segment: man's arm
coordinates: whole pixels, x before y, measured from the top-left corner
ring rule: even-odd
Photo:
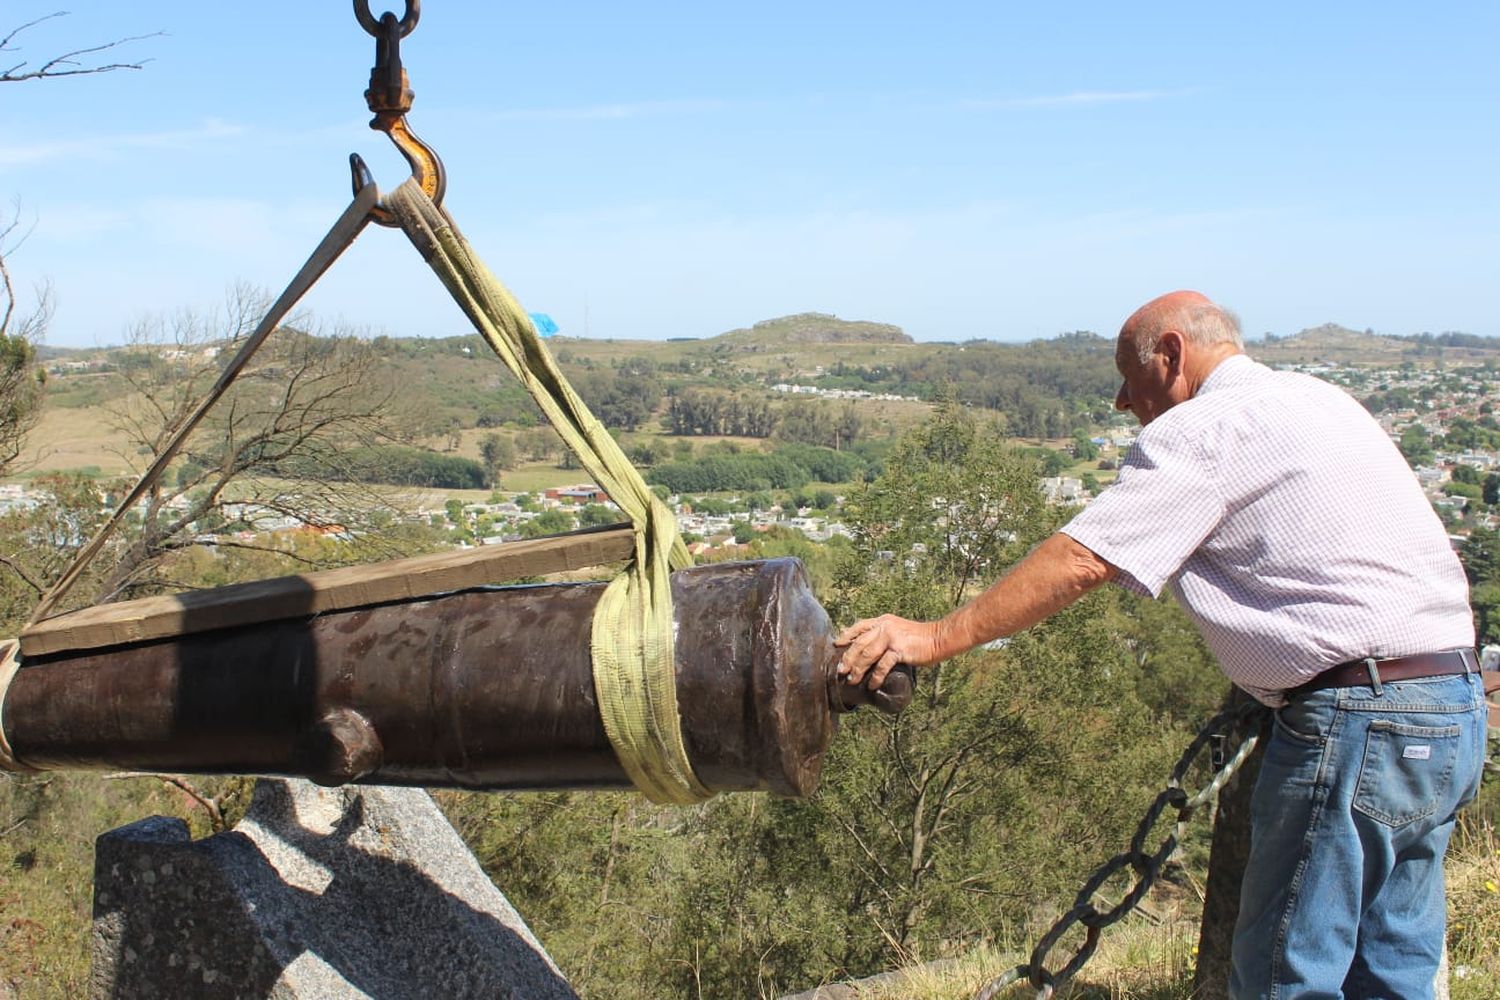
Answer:
[[[935,622],[917,622],[890,615],[858,622],[843,631],[834,642],[846,648],[838,670],[855,684],[870,672],[870,688],[878,688],[891,669],[899,663],[926,667],[984,643],[1014,633],[1042,621],[1116,575],[1116,568],[1061,531],[1049,537],[976,599]]]

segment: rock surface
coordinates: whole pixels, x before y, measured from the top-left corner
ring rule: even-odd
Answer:
[[[264,779],[257,784],[250,811],[235,830],[192,842],[182,821],[155,816],[105,834],[97,840],[91,994],[95,1000],[149,998],[376,998],[481,997],[508,1000],[578,1000],[564,977],[425,792],[415,789],[349,787],[329,790],[300,780]]]

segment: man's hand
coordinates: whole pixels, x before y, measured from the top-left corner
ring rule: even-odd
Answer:
[[[1046,618],[1117,575],[1118,569],[1061,531],[1049,537],[981,595],[937,622],[917,622],[890,615],[860,621],[841,632],[834,644],[846,648],[837,671],[855,685],[869,673],[868,689],[877,690],[896,663],[925,667],[961,653],[990,640],[1011,635]]]
[[[842,632],[835,640],[835,646],[846,647],[837,671],[851,684],[858,684],[868,672],[870,678],[867,688],[878,691],[888,673],[898,664],[927,666],[940,661],[937,642],[937,623],[918,622],[887,614],[878,618],[859,621]]]

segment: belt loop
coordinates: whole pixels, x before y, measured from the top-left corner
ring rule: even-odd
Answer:
[[[1372,657],[1367,657],[1363,661],[1369,675],[1370,685],[1373,689],[1375,697],[1379,698],[1383,696],[1383,689],[1377,665],[1376,659]]]

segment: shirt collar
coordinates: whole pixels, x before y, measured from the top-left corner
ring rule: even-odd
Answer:
[[[1196,395],[1235,384],[1249,373],[1249,367],[1255,364],[1248,355],[1242,353],[1232,355],[1222,360],[1209,374],[1200,386]]]

